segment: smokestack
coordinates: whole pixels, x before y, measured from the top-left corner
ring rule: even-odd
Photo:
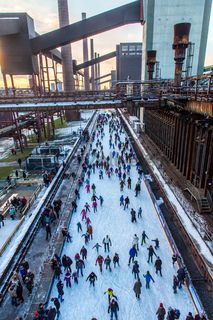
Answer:
[[[67,92],[73,92],[75,89],[75,84],[73,74],[73,67],[72,60],[71,45],[69,44],[64,46],[61,49],[62,63],[63,75],[64,91]],[[69,17],[68,4],[67,0],[58,0],[59,25],[61,27],[59,28],[69,25]]]
[[[155,68],[156,60],[156,51],[154,50],[148,50],[147,53],[147,69],[149,76],[149,80],[153,80],[154,66]]]
[[[174,61],[175,59],[175,68],[174,83],[177,87],[181,85],[181,80],[183,63],[185,59],[186,50],[188,46],[189,42],[189,36],[191,25],[190,23],[180,23],[174,25],[174,36],[173,49],[175,52]]]
[[[95,75],[95,69],[93,64],[91,67],[91,75],[92,91],[96,90],[95,89],[95,83],[94,79]],[[94,59],[94,40],[92,39],[90,39],[90,48],[91,60]]]
[[[95,66],[95,79],[99,78],[98,77],[98,63],[96,63]],[[95,84],[95,90],[98,90],[98,82],[96,79]],[[98,55],[95,51],[95,60],[98,56]]]
[[[83,40],[83,61],[85,62],[89,60],[88,55],[88,40],[89,39],[85,38]],[[88,68],[84,68],[84,86],[86,91],[88,91],[90,89],[89,78],[89,68],[87,67]],[[82,13],[82,20],[86,19],[86,13]]]
[[[100,78],[100,63],[98,63],[98,78]],[[98,90],[101,90],[100,81],[99,79],[98,82]],[[98,54],[98,59],[100,56],[100,54]]]

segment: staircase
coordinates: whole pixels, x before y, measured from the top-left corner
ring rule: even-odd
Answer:
[[[200,213],[204,214],[207,213],[211,213],[212,209],[211,211],[211,206],[207,198],[206,197],[202,197],[198,199],[197,198],[197,202],[198,208]]]

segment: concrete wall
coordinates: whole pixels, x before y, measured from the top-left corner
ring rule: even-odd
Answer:
[[[157,61],[160,61],[161,77],[165,79],[174,77],[174,53],[172,49],[173,37],[173,28],[174,24],[184,22],[191,22],[190,41],[195,43],[195,47],[192,72],[192,75],[201,74],[203,71],[209,22],[212,0],[144,0],[144,9],[146,24],[144,28],[144,50],[157,50]],[[142,79],[147,78],[146,67],[145,65],[146,61],[144,53],[142,64]]]

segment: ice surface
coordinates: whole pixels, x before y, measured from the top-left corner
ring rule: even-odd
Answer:
[[[140,143],[138,138],[132,128],[129,126],[131,132],[135,139],[139,142],[139,146],[145,159],[146,159],[153,171],[156,177],[160,183],[162,188],[163,188],[170,202],[173,206],[181,221],[194,242],[194,243],[198,244],[198,248],[200,252],[206,260],[210,263],[211,267],[213,266],[213,256],[208,246],[202,238],[200,234],[193,224],[189,217],[170,187],[165,181],[160,172],[156,166],[150,158],[148,154],[144,148]],[[129,124],[127,122],[125,118],[124,120],[126,121],[127,125]],[[211,272],[210,268],[209,271]]]
[[[158,217],[148,191],[144,182],[142,182],[142,191],[140,196],[136,198],[133,190],[129,190],[125,187],[123,192],[124,196],[128,195],[130,199],[130,208],[125,211],[119,205],[120,191],[118,179],[114,174],[110,180],[104,174],[104,180],[99,180],[97,173],[91,175],[91,183],[95,183],[97,187],[97,196],[102,195],[104,198],[104,204],[102,208],[98,204],[98,212],[89,214],[92,224],[94,232],[93,240],[87,245],[88,253],[88,257],[84,271],[84,277],[80,276],[78,286],[72,282],[72,288],[65,288],[64,301],[61,306],[61,315],[58,319],[69,320],[91,320],[93,316],[99,320],[111,319],[107,312],[108,304],[107,296],[103,294],[108,288],[112,288],[118,299],[120,310],[118,314],[119,320],[153,320],[157,318],[155,314],[160,302],[163,302],[166,308],[170,306],[180,309],[181,313],[181,319],[185,319],[189,311],[194,312],[194,306],[190,298],[188,291],[185,287],[175,295],[172,288],[172,280],[176,270],[172,265],[171,259],[172,251]],[[128,267],[129,250],[132,246],[133,237],[135,233],[141,238],[141,234],[144,229],[149,237],[147,245],[139,248],[138,260],[140,267],[140,277],[142,281],[142,289],[141,300],[136,300],[133,288],[135,281],[132,274],[132,267]],[[77,233],[77,222],[81,220],[80,213],[86,201],[91,203],[91,194],[86,194],[84,185],[81,190],[77,213],[74,214],[70,225],[70,232],[73,237],[73,243],[66,243],[62,254],[68,254],[74,262],[75,253],[79,252],[84,242],[81,233]],[[92,249],[96,242],[102,243],[103,238],[107,233],[112,241],[112,246],[110,250],[111,259],[116,251],[120,256],[120,266],[115,269],[112,266],[112,273],[104,269],[101,275],[98,266],[94,266],[97,256],[95,249]],[[160,248],[156,251],[163,261],[162,278],[156,275],[154,265],[147,263],[147,248],[157,236],[160,242]],[[137,211],[140,206],[143,210],[142,219],[137,220],[136,224],[131,223],[130,214],[130,209],[133,208]],[[151,284],[151,288],[146,290],[143,275],[148,269],[156,282]],[[94,288],[89,286],[85,279],[93,270],[96,274],[98,279]],[[106,136],[103,141],[105,155],[109,155],[108,138],[109,138],[108,129],[105,129]],[[133,188],[134,189],[138,176],[135,166],[132,166],[131,173]],[[57,296],[56,280],[51,293],[51,297]],[[100,254],[106,257],[103,248],[100,248]],[[83,233],[86,229],[83,221]],[[61,279],[64,280],[64,273]]]

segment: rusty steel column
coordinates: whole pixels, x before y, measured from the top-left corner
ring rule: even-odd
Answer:
[[[98,81],[96,80],[98,77],[98,65],[96,62],[95,67],[95,90],[98,90]],[[95,51],[95,60],[98,56],[98,55]]]
[[[181,84],[182,69],[185,58],[186,50],[188,46],[189,42],[189,36],[191,24],[189,23],[180,23],[174,25],[174,36],[173,49],[175,52],[174,61],[175,59],[175,69],[174,82],[175,86],[180,86]]]
[[[98,78],[100,78],[100,72],[101,74],[100,68],[100,64],[99,62],[97,66],[98,68]],[[100,81],[101,80],[98,80],[97,85],[98,86],[98,90],[101,90]],[[100,56],[100,54],[98,54],[98,59]]]
[[[69,44],[62,47],[61,46],[62,65],[63,73],[64,91],[67,92],[72,92],[76,89],[75,88],[73,73],[73,67],[72,60],[71,45]],[[68,1],[66,0],[58,0],[59,25],[61,27],[59,28],[69,25],[69,18]]]
[[[155,68],[156,60],[156,51],[154,50],[148,50],[147,53],[147,69],[149,76],[149,80],[153,80],[154,66]]]
[[[92,65],[91,68],[91,83],[92,91],[96,90],[95,89],[95,72],[94,65]],[[94,59],[94,40],[92,39],[90,39],[90,58],[91,60]]]
[[[89,60],[88,51],[88,40],[89,39],[85,38],[83,40],[83,62],[85,62]],[[86,91],[89,91],[90,87],[89,78],[89,68],[87,67],[88,68],[84,68],[84,87]],[[86,12],[82,13],[82,20],[86,19],[86,13],[84,13]]]

